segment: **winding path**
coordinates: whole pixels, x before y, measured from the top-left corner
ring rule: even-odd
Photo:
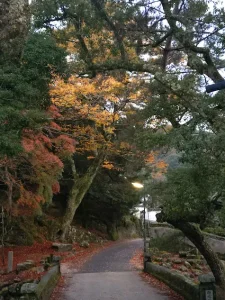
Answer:
[[[118,243],[102,251],[91,258],[88,262],[83,265],[82,269],[78,271],[73,269],[64,271],[64,275],[66,278],[67,284],[61,296],[61,299],[66,300],[168,300],[168,297],[142,280],[138,273],[129,263],[136,250],[142,248],[144,242],[140,239],[131,240]]]

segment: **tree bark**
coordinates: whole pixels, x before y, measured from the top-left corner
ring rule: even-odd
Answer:
[[[1,0],[0,3],[0,57],[7,58],[13,60],[17,60],[21,57],[23,50],[24,45],[28,32],[30,20],[29,7],[28,0]]]
[[[187,222],[179,221],[167,221],[175,227],[183,232],[186,237],[192,242],[205,258],[214,276],[216,281],[216,285],[218,285],[221,290],[225,291],[225,271],[223,266],[218,256],[212,249],[209,244],[208,244],[204,235],[196,224]]]
[[[118,238],[118,232],[116,226],[116,224],[114,223],[107,223],[107,233],[111,240],[116,241]]]
[[[5,168],[5,174],[7,189],[8,203],[9,211],[9,215],[11,219],[12,210],[13,198],[13,183],[10,177],[9,171],[7,165]]]
[[[86,173],[82,176],[80,178],[76,172],[75,165],[72,157],[70,161],[73,177],[73,183],[67,199],[67,205],[65,213],[63,219],[61,228],[60,237],[61,240],[65,240],[66,235],[75,215],[77,209],[81,203],[84,197],[91,185],[94,179],[97,174],[99,168],[104,160],[105,154],[106,153],[102,152],[96,157],[94,162],[93,163],[88,169]]]

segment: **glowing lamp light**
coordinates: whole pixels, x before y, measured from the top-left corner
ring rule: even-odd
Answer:
[[[140,189],[144,187],[144,185],[138,182],[132,182],[132,185],[136,188]]]

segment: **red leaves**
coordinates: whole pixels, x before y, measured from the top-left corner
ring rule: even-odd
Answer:
[[[58,124],[54,122],[50,122],[50,124],[49,124],[51,129],[55,129],[61,131],[59,130],[63,130],[62,129]]]
[[[60,187],[58,181],[57,181],[61,174],[64,166],[59,154],[62,153],[65,155],[71,155],[75,150],[73,145],[74,141],[66,136],[61,135],[57,138],[51,138],[47,135],[41,132],[37,132],[30,130],[24,130],[23,135],[22,144],[24,148],[25,152],[23,155],[30,164],[30,171],[26,179],[32,184],[36,187],[28,190],[27,188],[21,184],[20,191],[20,196],[18,202],[20,205],[34,208],[38,207],[39,203],[45,202],[44,194],[43,194],[45,185],[52,187],[52,192],[55,194],[60,191]],[[52,107],[53,112],[57,113],[57,107]],[[55,147],[57,148],[58,152],[56,151]]]
[[[56,182],[52,185],[52,190],[53,194],[58,194],[60,191],[60,185],[58,181]]]
[[[69,156],[75,152],[75,143],[74,139],[71,138],[66,135],[59,135],[58,137],[54,139],[55,147],[58,155],[61,157]]]
[[[147,273],[141,272],[140,275],[142,278],[154,287],[163,292],[167,296],[168,296],[170,300],[184,300],[184,298],[176,293],[165,284],[157,279],[151,275]],[[143,254],[142,250],[140,250],[136,252],[134,256],[130,261],[130,263],[136,267],[138,270],[143,269]]]
[[[50,115],[54,118],[60,118],[62,116],[59,111],[59,110],[56,106],[52,104],[52,105],[49,106],[48,111]]]
[[[174,300],[184,300],[184,298],[180,295],[179,295],[171,289],[165,284],[154,277],[152,275],[145,273],[141,272],[143,273],[140,274],[142,278],[154,287],[163,292],[163,294],[164,294],[170,298],[167,299]]]
[[[22,140],[22,144],[25,151],[28,152],[36,151],[37,149],[41,147],[41,148],[46,147],[50,148],[52,144],[50,138],[45,135],[41,133],[38,133],[38,134],[31,130],[24,130],[24,134]]]
[[[39,203],[44,202],[45,202],[43,197],[40,195],[33,193],[32,192],[25,189],[24,188],[22,185],[20,188],[20,197],[17,201],[18,204],[22,206],[27,206],[31,208],[37,208]]]

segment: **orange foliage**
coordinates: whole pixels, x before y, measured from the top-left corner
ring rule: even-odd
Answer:
[[[96,153],[97,150],[103,147],[107,147],[108,151],[112,150],[110,140],[114,135],[116,122],[119,120],[120,116],[119,106],[124,100],[125,95],[129,97],[129,93],[127,90],[127,78],[124,78],[124,81],[118,80],[112,77],[105,77],[100,75],[93,79],[85,78],[80,78],[73,76],[66,82],[58,78],[57,77],[54,83],[51,87],[51,94],[53,107],[57,107],[62,115],[61,120],[62,131],[66,132],[76,139],[76,152],[85,153],[91,152]],[[93,156],[90,154],[89,159]]]
[[[108,161],[104,161],[103,165],[101,166],[106,169],[107,169],[111,170],[109,169],[114,169],[114,167],[113,163],[112,163]]]
[[[155,155],[152,153],[151,153],[147,155],[146,160],[145,158],[146,163],[154,163],[155,161]]]
[[[151,167],[152,171],[152,177],[155,179],[159,179],[163,176],[162,175],[166,173],[167,171],[168,164],[165,161],[158,159],[158,155],[159,153],[155,151],[156,152],[152,151],[152,152],[148,154],[145,160],[146,163]]]
[[[20,206],[26,206],[34,209],[38,207],[38,204],[43,203],[45,202],[43,196],[33,193],[32,192],[27,190],[22,186],[20,188],[20,196],[17,202]]]

